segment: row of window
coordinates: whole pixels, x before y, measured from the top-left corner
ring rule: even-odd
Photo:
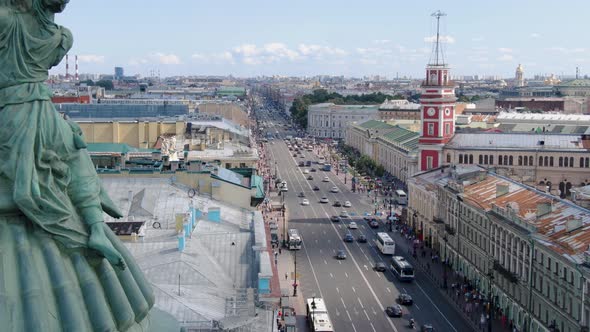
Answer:
[[[538,156],[538,166],[543,167],[554,167],[554,156]],[[533,156],[517,156],[517,166],[535,166]],[[558,167],[576,167],[574,157],[558,157]],[[515,157],[511,155],[500,155],[498,158],[498,165],[514,166]],[[494,165],[494,155],[478,155],[478,164],[483,165]],[[474,164],[474,159],[473,154],[459,154],[459,164]],[[590,157],[579,157],[578,168],[590,168]],[[452,159],[451,154],[447,154],[447,163],[451,163]]]

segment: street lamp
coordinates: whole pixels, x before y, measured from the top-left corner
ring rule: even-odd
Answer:
[[[295,250],[293,251],[294,255],[294,282],[292,286],[293,286],[293,296],[297,296],[297,258],[297,250]]]

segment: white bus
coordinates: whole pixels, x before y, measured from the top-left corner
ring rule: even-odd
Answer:
[[[407,195],[403,190],[396,190],[394,194],[395,198],[395,202],[399,205],[407,205],[408,200]]]
[[[395,253],[395,243],[387,233],[383,232],[378,232],[376,236],[375,241],[376,244],[379,249],[383,254],[392,255]]]
[[[410,281],[414,280],[414,270],[412,266],[404,257],[400,256],[393,256],[392,259],[392,263],[391,265],[392,271],[400,281]]]
[[[321,298],[307,298],[306,301],[306,315],[309,326],[311,332],[333,332],[334,330],[330,319],[327,310],[324,300]]]
[[[302,241],[297,229],[289,229],[288,232],[288,246],[289,250],[300,250],[302,245]]]

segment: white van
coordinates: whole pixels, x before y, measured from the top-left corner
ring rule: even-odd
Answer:
[[[395,197],[394,200],[398,205],[407,205],[407,194],[402,190],[396,190],[394,194]]]

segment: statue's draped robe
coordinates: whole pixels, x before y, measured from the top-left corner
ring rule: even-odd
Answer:
[[[150,309],[153,305],[153,291],[130,254],[108,227],[104,226],[108,239],[124,258],[127,268],[123,270],[112,267],[108,261],[87,247],[89,233],[87,225],[103,221],[103,209],[113,215],[118,215],[117,209],[104,193],[86,149],[80,130],[74,123],[64,120],[51,102],[51,93],[43,83],[47,79],[48,69],[59,63],[72,44],[72,36],[68,30],[53,23],[53,17],[44,11],[40,0],[32,0],[32,8],[28,11],[13,9],[2,0],[0,4],[0,324],[3,331],[138,331],[147,328]]]

